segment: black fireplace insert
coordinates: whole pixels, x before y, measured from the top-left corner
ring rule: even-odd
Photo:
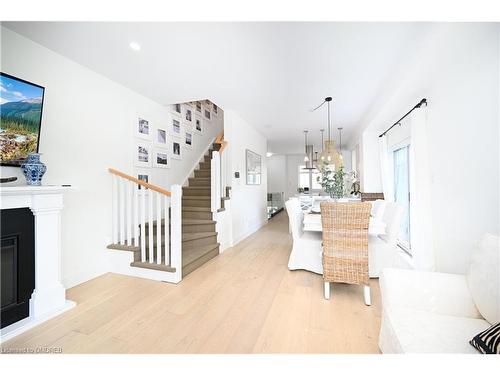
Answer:
[[[0,258],[1,274],[1,295],[0,326],[3,328],[29,316],[29,301],[35,286],[35,250],[34,227],[34,218],[33,214],[29,208],[18,208],[1,210],[0,222],[1,244]]]

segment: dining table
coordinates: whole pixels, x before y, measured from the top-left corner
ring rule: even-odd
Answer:
[[[319,212],[304,212],[303,227],[303,231],[322,232],[321,213]],[[370,217],[368,232],[372,235],[382,235],[386,233],[386,223],[375,217]]]

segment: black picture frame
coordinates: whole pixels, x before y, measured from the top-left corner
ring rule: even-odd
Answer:
[[[38,88],[42,90],[41,100],[40,117],[40,124],[39,122],[37,141],[36,150],[37,154],[39,152],[41,132],[43,117],[44,98],[45,92],[45,87],[26,80],[20,78],[9,74],[8,73],[0,72],[0,76],[15,80],[25,84],[31,85]],[[0,160],[0,166],[4,166],[19,167],[22,165],[22,161],[13,162]]]

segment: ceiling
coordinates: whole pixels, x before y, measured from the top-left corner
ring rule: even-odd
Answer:
[[[209,98],[225,110],[233,109],[269,139],[269,151],[280,153],[297,153],[303,151],[303,130],[308,129],[316,148],[320,147],[320,129],[326,127],[326,106],[313,113],[309,109],[316,107],[327,96],[333,96],[333,128],[344,127],[343,140],[348,141],[363,123],[381,95],[386,95],[387,83],[405,60],[404,55],[421,37],[427,24],[417,23],[171,23],[71,22],[4,22],[2,25],[162,104],[167,104]],[[141,45],[141,51],[135,52],[128,45],[133,40]],[[332,135],[337,136],[336,129]]]

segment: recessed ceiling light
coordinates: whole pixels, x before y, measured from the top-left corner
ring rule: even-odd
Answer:
[[[129,45],[130,48],[135,51],[139,51],[141,50],[141,46],[136,42],[130,42]]]
[[[268,152],[267,151],[266,156],[269,157],[273,156],[274,153],[270,152]]]

